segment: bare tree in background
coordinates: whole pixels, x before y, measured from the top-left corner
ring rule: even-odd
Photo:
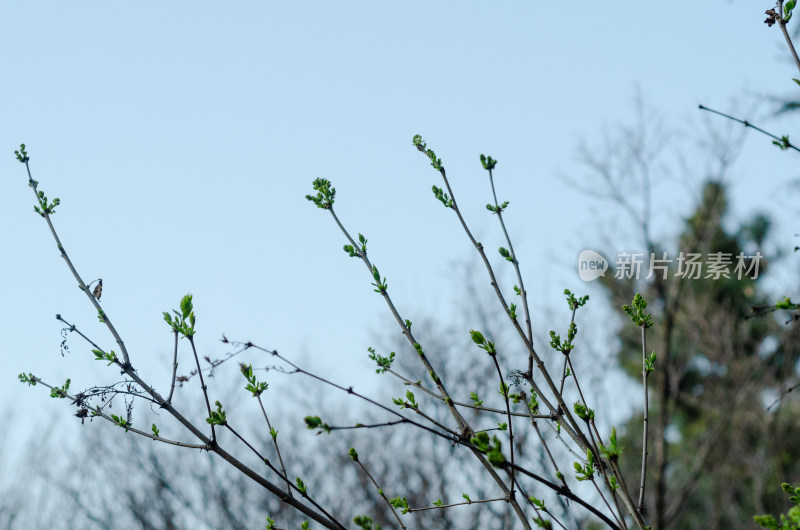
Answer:
[[[289,509],[275,500],[259,496],[242,475],[221,467],[210,456],[199,459],[186,452],[166,452],[151,441],[116,431],[110,440],[100,424],[86,423],[87,435],[78,439],[66,457],[55,458],[56,447],[32,447],[24,458],[48,463],[28,472],[29,483],[41,492],[41,497],[53,499],[47,509],[30,509],[40,503],[32,499],[11,511],[25,520],[37,511],[42,528],[141,528],[160,530],[189,528],[215,530],[244,528],[263,513],[297,525],[301,522]],[[361,512],[373,514],[374,523],[392,528],[393,516],[385,503],[376,502],[373,485],[347,455],[347,447],[370,448],[363,458],[375,466],[372,473],[379,483],[403,485],[413,492],[407,500],[418,507],[439,499],[459,498],[462,492],[476,499],[485,498],[491,493],[481,482],[479,474],[471,473],[463,454],[453,447],[436,443],[435,437],[421,438],[408,428],[375,430],[359,433],[344,431],[333,436],[321,435],[308,440],[304,426],[290,420],[298,414],[293,410],[280,410],[276,417],[283,426],[285,439],[305,439],[298,472],[320,485],[320,497],[335,515],[344,518],[357,504]],[[491,300],[479,289],[475,268],[466,264],[453,266],[460,270],[456,322],[446,327],[432,320],[419,322],[420,335],[441,354],[442,372],[447,379],[466,388],[480,388],[493,366],[474,354],[470,338],[454,342],[435,338],[457,336],[457,329],[479,324],[493,339],[509,335],[496,313],[485,310]],[[462,528],[503,529],[513,524],[513,515],[502,505],[485,510],[466,505],[456,510],[431,510],[420,513],[415,522],[421,528]],[[319,387],[312,387],[291,399],[296,409],[305,410],[326,400]],[[424,377],[404,351],[395,369],[415,381]],[[407,386],[392,378],[382,390],[384,400],[404,393]],[[403,350],[408,345],[385,336],[376,338],[386,350]],[[354,423],[357,417],[368,423],[381,421],[371,410],[350,411]],[[522,455],[541,447],[523,435],[516,446]],[[413,451],[426,453],[443,465],[432,468]],[[290,380],[294,376],[272,371],[270,381]],[[440,406],[433,414],[439,419],[446,417],[447,410]],[[330,415],[347,403],[334,403],[325,414]],[[569,521],[569,508],[564,504],[560,515]],[[94,449],[102,446],[105,457],[98,460]],[[337,477],[336,482],[324,481],[326,473]],[[535,455],[544,466],[545,453]],[[403,466],[386,465],[402,459]],[[503,405],[498,394],[494,406]],[[338,493],[348,491],[346,498]]]

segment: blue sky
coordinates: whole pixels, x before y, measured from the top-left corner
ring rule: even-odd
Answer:
[[[371,257],[389,281],[390,291],[404,316],[451,314],[459,290],[448,271],[453,261],[475,258],[455,219],[431,197],[430,186],[441,182],[410,140],[419,132],[443,159],[467,218],[490,249],[500,244],[499,231],[484,208],[490,193],[477,156],[484,152],[499,160],[496,174],[499,198],[512,201],[507,218],[538,314],[537,329],[542,335],[557,318],[544,311],[557,303],[565,286],[585,291],[572,266],[580,249],[608,244],[630,249],[630,242],[604,232],[599,219],[621,220],[609,205],[577,192],[568,181],[586,178],[576,153],[580,141],[600,147],[602,135],[633,119],[633,95],[639,91],[686,143],[702,127],[698,103],[725,110],[746,111],[780,133],[791,132],[791,122],[767,121],[759,95],[791,93],[795,75],[778,30],[762,24],[764,6],[738,1],[645,3],[626,1],[580,5],[537,2],[486,3],[172,2],[167,5],[44,2],[8,4],[0,21],[0,65],[4,73],[0,125],[0,241],[3,251],[0,317],[4,354],[0,398],[6,403],[26,403],[45,415],[62,405],[16,383],[16,374],[26,370],[58,383],[70,375],[76,388],[89,386],[104,370],[74,336],[68,358],[60,357],[58,312],[110,348],[112,343],[60,258],[42,220],[31,211],[35,200],[11,151],[25,141],[42,191],[63,201],[54,218],[65,246],[85,280],[104,279],[104,306],[125,339],[138,367],[164,386],[171,336],[160,315],[188,292],[194,293],[201,351],[218,356],[226,350],[216,341],[222,333],[305,358],[347,384],[370,388],[366,349],[388,319],[383,301],[373,293],[366,270],[340,250],[344,240],[329,217],[304,199],[314,178],[330,178],[338,190],[337,212],[347,227],[368,237]],[[737,214],[792,206],[787,183],[796,176],[792,155],[778,152],[767,140],[750,134],[732,176],[733,209]],[[672,234],[690,196],[675,185],[658,194],[656,231]],[[705,162],[698,155],[689,162],[700,176]],[[797,228],[780,225],[788,242]]]

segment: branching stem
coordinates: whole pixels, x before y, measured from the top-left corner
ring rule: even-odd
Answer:
[[[643,513],[645,494],[648,446],[649,405],[648,382],[649,371],[647,367],[646,325],[641,326],[642,346],[642,371],[644,398],[643,425],[643,433],[642,454],[641,469],[640,486],[638,502],[638,510]]]
[[[778,0],[777,4],[778,8],[779,21],[779,25],[787,43],[787,45],[791,53],[797,67],[800,72],[800,59],[794,46],[789,33],[786,27],[787,22],[785,20],[783,14],[783,8],[784,0]]]

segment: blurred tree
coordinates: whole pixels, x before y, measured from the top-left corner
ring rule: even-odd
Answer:
[[[750,256],[762,249],[771,224],[764,215],[756,215],[732,230],[726,230],[727,199],[723,182],[710,180],[703,186],[702,199],[693,214],[687,219],[665,279],[657,269],[649,284],[606,275],[604,283],[615,308],[629,302],[634,292],[643,292],[651,304],[656,325],[648,348],[657,352],[657,388],[650,401],[658,421],[654,436],[661,442],[655,445],[664,453],[649,470],[648,512],[656,528],[742,528],[751,524],[753,514],[783,510],[783,501],[778,494],[780,482],[800,477],[800,425],[796,420],[800,405],[788,401],[767,409],[783,387],[782,383],[794,375],[800,355],[797,326],[787,327],[773,317],[753,318],[751,307],[767,302],[762,279],[770,261],[761,260],[757,279],[752,273],[738,278],[734,270],[739,253]],[[705,268],[697,279],[682,276],[680,255],[701,254],[704,266],[708,267],[708,257],[719,253],[732,259],[728,277],[711,278]],[[624,325],[620,333],[621,344],[619,359],[624,371],[641,380],[641,338],[636,330]],[[637,413],[629,422],[624,439],[623,469],[634,474],[641,460],[641,419]]]

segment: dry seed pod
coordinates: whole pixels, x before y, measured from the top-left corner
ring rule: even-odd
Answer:
[[[93,296],[97,299],[99,300],[101,296],[102,292],[102,287],[103,283],[102,279],[98,279],[98,284],[95,288],[93,292]]]

